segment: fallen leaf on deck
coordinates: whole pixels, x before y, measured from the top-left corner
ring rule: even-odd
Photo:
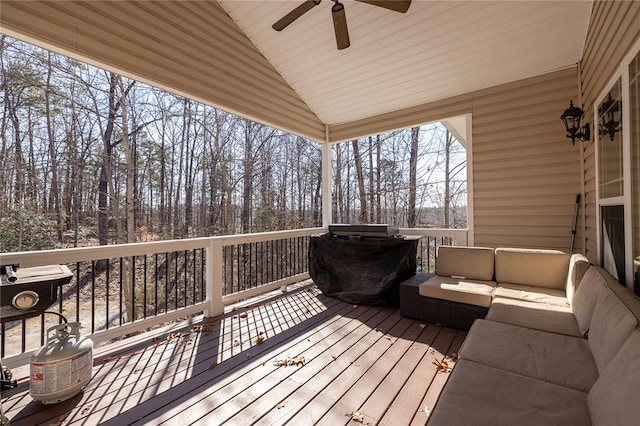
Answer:
[[[239,346],[241,343],[241,341],[236,339],[235,341],[234,339],[233,346],[235,347]]]
[[[212,369],[216,367],[218,364],[218,363],[214,361],[209,367],[208,369]]]
[[[281,409],[285,407],[285,403],[284,402],[282,403],[278,403],[276,406],[277,409]]]
[[[434,354],[435,353],[435,349],[433,348],[429,348],[429,352],[430,354]]]
[[[259,335],[255,340],[255,344],[258,345],[262,344],[265,340],[265,338],[261,335]]]
[[[81,412],[81,415],[86,415],[91,409],[92,405],[90,404],[84,407],[83,408]]]
[[[425,405],[420,411],[425,413],[428,417],[430,414],[430,409]]]
[[[443,360],[444,361],[439,361],[437,360],[432,363],[436,366],[436,371],[439,372],[449,373],[452,369],[449,365],[447,361]]]
[[[457,353],[454,352],[446,356],[445,357],[446,360],[449,360],[454,362],[457,361],[458,357]]]
[[[238,316],[241,318],[247,318],[248,316],[248,314],[246,312],[241,314]]]
[[[426,328],[426,324],[421,324],[423,323],[419,324],[418,324],[420,328],[424,328],[422,329]]]
[[[355,412],[347,413],[346,416],[348,417],[352,420],[359,423],[365,424],[364,421],[364,416],[360,413],[357,411],[353,411]],[[368,425],[371,423],[365,423]]]
[[[288,358],[281,360],[276,360],[274,363],[275,366],[291,366],[289,365],[297,366],[304,365],[305,363],[305,358],[302,356],[297,356],[299,357]]]
[[[394,340],[391,336],[387,335],[384,335],[384,338],[392,342],[393,344]]]

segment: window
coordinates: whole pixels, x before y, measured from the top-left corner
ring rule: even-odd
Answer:
[[[630,130],[631,166],[631,205],[633,228],[633,247],[632,251],[633,261],[633,277],[634,289],[637,294],[640,294],[640,52],[638,52],[632,60],[628,67],[629,77],[629,117],[628,121]]]
[[[597,183],[599,263],[622,283],[634,289],[635,293],[640,295],[640,40],[632,51],[623,61],[622,65],[609,85],[600,95],[594,108],[595,112]]]

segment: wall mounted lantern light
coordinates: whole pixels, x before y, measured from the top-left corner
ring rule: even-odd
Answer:
[[[567,133],[567,138],[571,139],[573,144],[575,144],[575,140],[578,139],[584,142],[590,139],[590,123],[586,123],[581,128],[580,124],[584,113],[582,109],[573,105],[572,101],[570,101],[570,105],[561,116],[561,118],[564,123]]]
[[[619,126],[621,122],[621,113],[620,102],[612,98],[611,93],[609,93],[606,101],[602,103],[599,109],[600,123],[600,131],[602,135],[609,135],[612,142],[614,140],[615,134],[621,130]]]

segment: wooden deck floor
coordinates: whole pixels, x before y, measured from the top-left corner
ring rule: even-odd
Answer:
[[[214,425],[283,425],[337,425],[342,424],[423,425],[428,417],[425,408],[431,409],[449,373],[437,372],[433,362],[458,351],[466,333],[401,317],[397,308],[356,306],[324,296],[313,286],[236,309],[221,318],[204,320],[179,332],[144,341],[125,351],[107,347],[98,351],[91,381],[84,393],[60,404],[46,406],[29,398],[27,381],[2,395],[4,412],[14,425],[93,425],[160,424],[185,426],[189,424]],[[305,364],[284,366],[276,365],[285,360],[301,361]],[[362,415],[361,423],[349,417],[351,413]]]

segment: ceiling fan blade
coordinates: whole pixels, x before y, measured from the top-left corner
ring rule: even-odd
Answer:
[[[305,0],[304,2],[275,23],[272,28],[277,31],[281,31],[297,19],[317,5],[322,1],[320,0]]]
[[[335,33],[338,51],[349,47],[350,43],[347,24],[345,10],[344,5],[337,1],[336,0],[332,8],[332,14]]]
[[[395,0],[397,1],[389,0],[388,1],[382,0],[355,0],[365,3],[373,5],[380,7],[397,12],[401,13],[405,13],[409,8],[412,0]]]

